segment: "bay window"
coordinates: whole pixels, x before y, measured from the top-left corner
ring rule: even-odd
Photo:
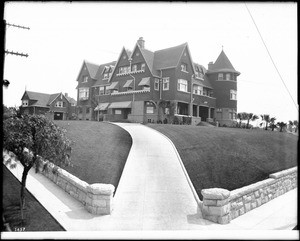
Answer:
[[[182,79],[178,79],[178,82],[177,89],[180,91],[188,92],[187,81],[187,80]]]
[[[80,88],[79,91],[79,99],[82,100],[87,100],[89,97],[89,88]]]

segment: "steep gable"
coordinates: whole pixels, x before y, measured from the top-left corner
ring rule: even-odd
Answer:
[[[92,79],[96,79],[96,75],[99,68],[99,65],[91,63],[92,62],[85,61],[85,64],[89,73],[89,74]]]
[[[113,68],[112,71],[113,73],[116,63],[116,61],[113,61],[108,63],[102,64],[100,65],[96,75],[96,78],[97,80],[92,87],[103,85],[105,85],[109,83],[109,79],[103,79],[103,74],[105,67],[109,66]]]
[[[119,67],[124,66],[129,66],[130,62],[129,63],[130,51],[128,51],[123,47],[121,51],[117,61],[115,65],[115,67],[113,71],[110,80],[109,78],[109,83],[110,81],[118,72]]]
[[[187,43],[184,43],[184,44],[177,46],[165,49],[159,50],[154,52],[154,61],[153,68],[156,70],[164,69],[173,67],[177,67],[179,61],[183,52],[184,48],[186,47]]]

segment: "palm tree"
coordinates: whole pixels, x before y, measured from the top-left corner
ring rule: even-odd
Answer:
[[[271,117],[273,118],[270,118],[270,127],[272,130],[273,132],[276,127],[277,127],[275,123],[276,118],[275,117]]]
[[[280,132],[282,132],[284,127],[287,125],[286,123],[282,122],[278,122],[277,124],[280,128]]]
[[[265,130],[268,130],[268,124],[270,121],[270,115],[266,114],[262,114],[264,115],[261,115],[262,121],[265,121],[266,123]]]

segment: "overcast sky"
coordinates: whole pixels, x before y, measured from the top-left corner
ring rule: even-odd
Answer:
[[[123,46],[128,49],[133,49],[139,36],[144,38],[146,48],[153,51],[178,45],[187,42],[190,49],[193,61],[206,67],[210,61],[216,61],[223,47],[224,51],[237,71],[242,72],[238,79],[238,112],[252,112],[258,115],[263,114],[269,114],[276,117],[278,121],[285,121],[298,119],[298,111],[274,67],[244,3],[208,3],[198,2],[178,3],[138,2],[134,3],[118,2],[75,2],[71,3],[63,2],[8,2],[5,6],[4,18],[9,23],[31,27],[27,30],[8,26],[6,30],[6,49],[30,54],[28,58],[12,55],[6,55],[4,73],[4,78],[11,82],[9,88],[4,90],[3,103],[8,106],[20,106],[21,98],[25,90],[47,93],[67,92],[72,97],[76,99],[76,79],[84,60],[99,64],[106,63],[117,59]],[[254,3],[248,2],[247,6],[251,13],[277,67],[297,106],[297,3]]]

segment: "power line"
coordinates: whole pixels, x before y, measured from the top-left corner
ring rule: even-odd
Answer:
[[[285,83],[275,63],[273,60],[273,59],[269,51],[261,34],[258,28],[258,27],[255,22],[254,18],[253,18],[251,13],[246,4],[245,2],[245,6],[255,26],[265,47],[270,58],[280,78],[287,91],[293,102],[298,112],[298,106],[295,102]]]

